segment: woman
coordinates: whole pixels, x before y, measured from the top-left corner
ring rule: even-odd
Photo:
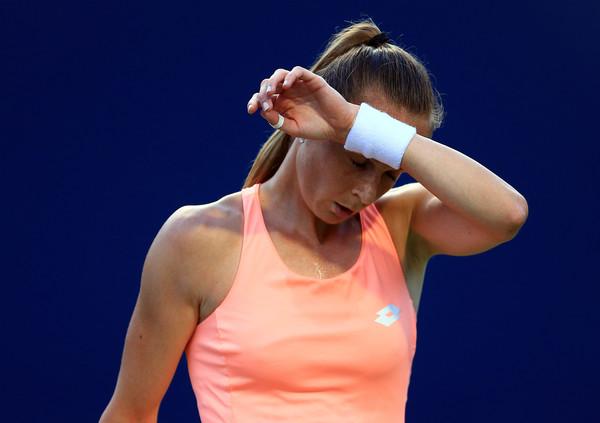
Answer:
[[[324,53],[310,71],[305,69],[279,70],[263,82],[248,104],[248,113],[259,112],[276,130],[260,151],[243,189],[212,204],[181,208],[164,224],[150,249],[144,267],[139,297],[128,331],[116,391],[100,421],[156,421],[158,408],[185,348],[202,422],[272,422],[403,421],[410,371],[416,340],[416,317],[426,264],[435,254],[466,255],[482,252],[513,238],[528,217],[526,200],[505,182],[473,160],[430,139],[442,116],[425,68],[414,57],[393,44],[370,20],[349,26],[333,37]],[[407,172],[418,182],[392,189],[401,172]]]

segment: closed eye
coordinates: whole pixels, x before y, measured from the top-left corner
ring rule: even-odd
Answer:
[[[353,159],[351,159],[352,164],[356,167],[359,168],[365,168],[367,166],[367,162],[360,162],[356,161]]]
[[[392,172],[387,172],[384,174],[389,177],[395,182],[398,176],[397,177],[396,173]]]

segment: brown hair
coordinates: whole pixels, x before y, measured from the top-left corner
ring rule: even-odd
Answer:
[[[350,25],[334,35],[319,58],[309,70],[321,76],[349,102],[359,104],[367,91],[375,91],[400,107],[404,108],[410,113],[422,116],[429,116],[432,130],[441,126],[443,111],[437,92],[433,88],[426,68],[417,58],[380,35],[378,39],[384,41],[371,42],[375,37],[382,33],[371,19]],[[292,137],[281,131],[275,131],[261,148],[245,181],[244,187],[264,182],[273,176],[283,161],[292,143]]]

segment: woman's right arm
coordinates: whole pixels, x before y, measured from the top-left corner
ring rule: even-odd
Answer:
[[[197,238],[198,232],[189,216],[190,212],[184,208],[176,212],[165,224],[158,234],[149,250],[143,269],[140,292],[126,336],[121,366],[115,390],[111,400],[100,419],[100,423],[125,422],[156,422],[160,403],[171,381],[184,349],[198,322],[201,287],[197,281],[198,275],[189,267],[190,255],[197,255],[199,247],[190,249],[188,244]]]

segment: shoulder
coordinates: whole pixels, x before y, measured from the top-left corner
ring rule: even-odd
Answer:
[[[413,214],[420,204],[433,195],[419,183],[410,183],[399,187],[391,189],[379,199],[375,203],[378,210],[384,219],[387,225],[393,227],[399,225],[404,228],[409,229]]]
[[[217,201],[209,204],[201,205],[184,206],[175,211],[166,221],[158,234],[167,238],[176,247],[183,247],[187,248],[197,245],[198,238],[204,240],[200,245],[205,245],[209,240],[218,241],[221,236],[231,234],[241,234],[243,227],[243,210],[241,193],[239,192],[224,197]]]
[[[235,272],[243,235],[243,208],[240,192],[226,196],[213,203],[204,205],[184,206],[175,211],[167,220],[157,235],[149,251],[144,265],[143,280],[150,284],[157,283],[163,286],[172,285],[174,289],[194,297],[203,296],[216,284]]]
[[[426,202],[435,197],[424,187],[419,183],[410,183],[390,190],[376,202],[377,209],[383,218],[395,244],[400,257],[406,259],[407,256],[420,262],[425,262],[429,259],[430,255],[422,238],[412,230],[412,222],[415,212]]]
[[[379,199],[376,203],[378,209],[381,212],[391,208],[397,209],[401,207],[410,208],[414,207],[416,203],[425,199],[432,194],[419,183],[416,182],[403,185],[399,187],[390,190]]]

